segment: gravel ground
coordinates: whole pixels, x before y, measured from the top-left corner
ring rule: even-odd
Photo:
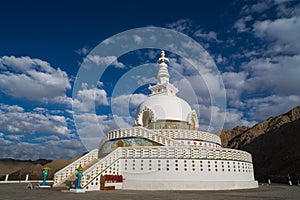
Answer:
[[[101,200],[139,200],[152,200],[159,199],[166,200],[164,199],[177,200],[193,199],[202,200],[220,200],[218,199],[227,200],[249,200],[256,199],[254,200],[265,199],[295,199],[300,200],[300,186],[292,186],[276,184],[269,186],[265,185],[261,185],[256,189],[225,191],[148,191],[118,190],[110,191],[88,192],[81,194],[66,192],[55,191],[50,189],[26,189],[27,184],[0,184],[0,200],[72,200],[76,199]]]

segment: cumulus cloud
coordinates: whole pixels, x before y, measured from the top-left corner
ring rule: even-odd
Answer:
[[[125,68],[125,65],[121,62],[118,61],[116,56],[107,56],[103,57],[96,55],[88,55],[85,59],[86,61],[90,61],[96,64],[96,65],[103,66],[113,65],[114,66],[117,68]]]
[[[221,41],[217,39],[217,33],[213,31],[210,31],[207,33],[202,30],[198,30],[193,34],[197,37],[201,38],[205,40],[211,41],[215,41],[219,42]]]
[[[88,54],[91,50],[91,49],[87,47],[82,47],[84,48],[81,48],[74,51],[79,55],[83,55],[84,56]]]
[[[40,113],[32,112],[27,112],[21,107],[15,105],[13,106],[2,104],[0,104],[0,126],[2,131],[7,132],[13,134],[23,134],[25,135],[38,133],[45,134],[52,134],[65,136],[69,136],[70,131],[67,126],[67,122],[64,116],[44,114]]]
[[[269,20],[259,21],[255,22],[253,26],[253,30],[256,36],[273,42],[271,45],[272,51],[279,52],[283,52],[300,53],[300,41],[299,43],[300,38],[299,34],[300,26],[300,16],[293,16],[295,17],[287,18],[281,18],[274,20],[273,21],[268,19]]]
[[[22,135],[8,135],[5,137],[11,140],[19,140],[23,137],[25,136]]]
[[[288,111],[292,108],[299,105],[300,99],[300,97],[296,95],[281,96],[275,95],[271,95],[269,96],[258,98],[253,98],[246,101],[247,105],[251,108],[249,114],[249,118],[251,119],[255,119],[259,121],[264,120],[269,117],[271,116],[275,116],[281,114],[282,114]]]
[[[26,98],[30,100],[38,101],[43,102],[52,102],[59,98],[63,99],[67,98],[65,94],[67,90],[71,88],[70,82],[67,73],[58,68],[56,69],[54,68],[48,63],[39,59],[35,59],[28,57],[4,56],[0,58],[0,90],[6,94],[18,98]]]
[[[143,41],[141,37],[137,35],[133,35],[133,37],[134,41],[138,44],[141,44]]]
[[[197,62],[192,61],[188,62],[182,59],[169,59],[172,67],[170,70],[174,85],[178,87],[179,91],[178,95],[189,99],[189,103],[194,104],[193,99],[201,100],[196,103],[203,103],[207,105],[211,103],[212,98],[216,98],[224,96],[224,90],[222,85],[222,81],[219,76],[217,72],[211,70],[212,67],[209,68],[203,67],[201,69],[197,69],[193,66],[197,66]],[[207,64],[203,64],[203,66],[212,66],[211,60],[207,60],[203,59],[202,62]],[[192,98],[196,96],[198,98]]]
[[[244,104],[241,100],[241,94],[244,92],[246,84],[247,76],[247,72],[243,71],[239,72],[226,72],[222,73],[222,76],[224,83],[225,86],[227,99],[229,100],[228,102],[230,106],[238,107],[242,107],[245,105]]]
[[[257,13],[261,13],[267,10],[273,6],[274,6],[276,0],[275,1],[273,0],[259,0],[261,1],[257,1],[253,4],[248,4],[244,6],[243,7],[241,11],[242,14],[248,14]]]
[[[250,76],[247,81],[246,89],[250,91],[257,91],[261,90],[262,91],[267,90],[281,96],[292,95],[296,94],[300,96],[300,92],[298,87],[300,84],[299,73],[300,75],[300,55],[294,56],[279,56],[271,58],[262,58],[250,61],[242,67],[250,71]]]
[[[105,139],[107,132],[114,129],[132,127],[132,124],[128,124],[124,119],[124,117],[121,117],[117,115],[108,116],[106,115],[99,115],[87,113],[83,113],[85,114],[81,114],[74,116],[75,118],[77,130],[78,135],[79,135],[81,140],[86,148],[90,150],[98,147],[99,143],[104,137]]]
[[[39,142],[43,142],[52,140],[57,141],[61,139],[56,135],[48,135],[50,136],[46,135],[48,136],[37,136],[31,140],[33,141],[36,142],[34,141]]]
[[[215,132],[222,129],[231,129],[236,126],[252,126],[258,122],[254,120],[250,120],[245,116],[244,116],[243,112],[238,110],[239,109],[231,108],[226,110],[219,108],[221,107],[209,105],[207,106],[203,104],[195,104],[197,105],[192,105],[192,107],[196,107],[200,110],[199,127],[200,129],[204,131]]]
[[[249,15],[244,17],[243,17],[239,19],[239,20],[235,22],[233,27],[240,33],[242,32],[246,32],[250,30],[250,29],[247,25],[247,23],[253,19],[251,15]]]
[[[123,116],[130,116],[130,109],[129,111],[130,107],[133,111],[134,112],[138,106],[139,105],[145,100],[146,100],[147,96],[143,94],[125,94],[112,98],[112,110],[114,115]]]
[[[190,33],[194,31],[192,28],[193,27],[193,23],[192,20],[188,19],[180,19],[175,22],[170,23],[166,25],[169,28],[179,31],[179,32]]]
[[[200,28],[201,27],[197,25],[191,20],[186,18],[184,19],[180,19],[172,23],[167,24],[166,26],[171,29],[173,29],[177,31],[182,32],[189,35],[193,36],[198,39],[211,42],[220,42],[222,41],[217,38],[217,33],[213,31],[206,31]],[[209,45],[207,42],[206,45]]]
[[[73,108],[75,108],[79,110],[79,111],[86,112],[95,109],[95,106],[105,106],[109,105],[108,99],[107,98],[107,94],[105,90],[97,87],[88,88],[88,85],[85,83],[82,84],[82,89],[77,91],[77,93],[74,98],[73,101]]]
[[[55,141],[51,140],[41,143],[19,142],[7,140],[3,138],[0,138],[0,158],[10,158],[26,160],[30,159],[35,160],[41,158],[51,159],[66,158],[70,159],[76,157],[74,156],[82,155],[82,153],[86,151],[79,140],[74,139],[68,140],[59,140]]]
[[[240,66],[241,71],[225,72],[222,74],[230,107],[243,111],[247,120],[261,121],[268,117],[277,115],[286,112],[293,107],[299,105],[299,101],[300,93],[297,87],[300,83],[298,77],[300,73],[300,45],[299,41],[300,19],[300,5],[285,1],[279,1],[270,0],[266,1],[258,1],[255,3],[244,6],[241,13],[242,17],[235,23],[234,27],[240,32],[246,31],[257,39],[257,43],[255,42],[250,44],[251,48],[246,47],[240,52],[232,57],[244,61]],[[267,10],[272,10],[273,14],[271,16]],[[257,13],[265,13],[258,17]],[[264,43],[261,46],[260,42]]]
[[[246,109],[250,110],[249,113],[249,120],[261,121],[268,117],[277,115],[286,112],[293,107],[299,105],[300,91],[298,87],[300,84],[299,73],[300,75],[300,55],[294,56],[279,56],[271,58],[264,58],[254,59],[241,67],[245,71],[237,72],[226,72],[222,74],[226,90],[227,96],[230,100],[229,105],[235,108]],[[242,95],[251,97],[249,98],[242,98]]]
[[[291,0],[256,0],[258,1],[253,1],[249,3],[242,7],[241,14],[245,15],[252,14],[266,14],[267,11],[273,9],[275,15],[279,17],[290,16],[300,12],[299,11],[298,9],[299,9],[298,5],[296,5],[290,2],[294,2]]]

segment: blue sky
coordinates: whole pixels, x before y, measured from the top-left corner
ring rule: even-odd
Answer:
[[[156,63],[161,49],[146,48],[126,53],[118,58],[108,57],[104,60],[91,56],[91,52],[103,41],[125,31],[137,28],[152,27],[168,28],[182,33],[196,41],[207,51],[213,60],[226,92],[226,109],[217,105],[211,105],[211,94],[222,94],[222,89],[212,81],[215,77],[198,74],[179,56],[168,50],[166,55],[171,59],[170,66],[171,80],[180,90],[178,95],[187,101],[198,112],[201,130],[214,132],[221,128],[216,125],[209,126],[210,121],[224,121],[224,128],[230,129],[238,125],[251,126],[271,116],[282,114],[300,103],[300,6],[299,1],[271,0],[259,1],[211,1],[152,1],[148,2],[138,1],[62,1],[9,1],[1,3],[0,64],[0,158],[32,159],[43,158],[53,159],[58,158],[71,158],[86,151],[86,146],[80,141],[83,137],[97,145],[105,132],[115,128],[131,126],[133,122],[134,112],[137,106],[146,98],[148,85],[155,83]],[[112,63],[103,73],[93,88],[83,82],[79,91],[72,97],[74,82],[81,66],[86,60],[97,62]],[[131,92],[126,94],[124,80],[137,83]],[[73,114],[72,107],[82,112],[75,124]],[[133,34],[134,42],[140,43],[148,39]],[[89,112],[95,109],[96,116]],[[214,91],[207,92],[211,87]]]

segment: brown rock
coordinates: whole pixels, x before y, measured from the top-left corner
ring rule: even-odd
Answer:
[[[230,148],[235,148],[245,150],[252,154],[255,168],[256,178],[261,181],[266,181],[268,177],[280,182],[286,182],[287,178],[287,174],[291,174],[293,180],[300,179],[300,106],[297,106],[285,114],[274,117],[271,117],[264,121],[248,129],[237,127],[230,131],[225,129],[221,134],[222,143],[224,140],[224,146]]]

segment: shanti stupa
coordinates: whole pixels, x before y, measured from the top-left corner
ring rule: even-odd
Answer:
[[[68,182],[76,180],[76,170],[80,165],[84,168],[80,186],[86,191],[101,190],[108,186],[113,186],[117,189],[148,190],[222,190],[256,188],[258,184],[254,177],[252,158],[248,152],[232,149],[222,148],[220,137],[214,134],[198,130],[198,118],[196,113],[186,101],[176,96],[178,89],[169,82],[168,61],[163,50],[158,61],[159,70],[157,77],[157,84],[149,87],[152,93],[138,108],[135,120],[135,126],[108,132],[106,141],[100,145],[99,149],[93,150],[54,174],[54,186],[62,186]]]

